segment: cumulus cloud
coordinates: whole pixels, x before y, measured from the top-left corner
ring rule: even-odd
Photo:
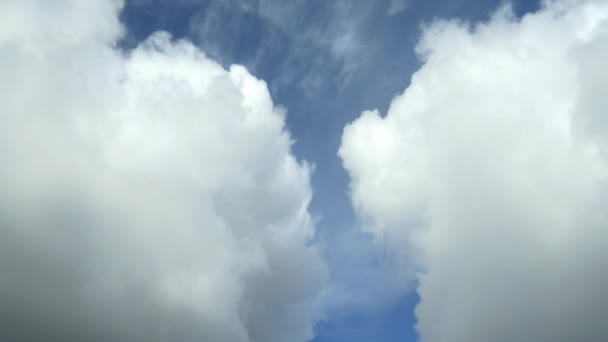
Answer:
[[[605,63],[608,53],[608,4],[604,1],[556,1],[546,1],[539,12],[516,19],[507,7],[497,11],[488,22],[475,24],[454,20],[440,20],[427,26],[417,49],[425,64],[414,74],[406,91],[394,99],[386,116],[370,110],[345,128],[339,154],[351,177],[351,193],[354,206],[370,233],[390,241],[416,263],[418,290],[421,299],[416,311],[421,341],[601,341],[608,337],[608,217],[604,209],[608,196],[608,133],[605,114],[608,79]]]
[[[307,209],[311,196],[309,165],[297,161],[290,152],[291,138],[284,128],[284,113],[274,107],[265,83],[252,77],[243,67],[233,66],[226,71],[187,41],[172,41],[168,34],[157,33],[127,54],[112,47],[124,31],[117,18],[122,5],[119,1],[0,1],[0,75],[0,279],[0,339],[14,341],[305,341],[311,338],[317,297],[325,281],[325,268],[317,248],[310,243],[315,228]]]

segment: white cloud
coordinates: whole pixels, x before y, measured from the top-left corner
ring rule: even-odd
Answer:
[[[475,25],[457,21],[438,21],[427,27],[418,48],[425,65],[413,75],[410,86],[393,101],[386,117],[369,111],[345,128],[340,154],[350,175],[353,204],[369,231],[396,243],[398,249],[413,254],[420,272],[417,278],[421,300],[416,310],[421,341],[601,341],[608,337],[608,217],[604,209],[608,196],[608,131],[605,118],[607,79],[605,64],[608,53],[608,4],[604,1],[547,1],[539,12],[517,20],[505,9],[498,11],[489,22]]]
[[[187,42],[172,42],[167,34],[155,34],[127,56],[111,47],[122,32],[117,17],[121,4],[116,1],[32,1],[0,2],[0,75],[0,214],[0,337],[7,340],[120,341],[307,341],[312,335],[317,297],[325,281],[325,268],[317,248],[310,244],[315,229],[307,210],[311,195],[309,166],[296,161],[290,151],[290,136],[284,129],[284,113],[274,107],[266,86],[238,65],[225,70]]]

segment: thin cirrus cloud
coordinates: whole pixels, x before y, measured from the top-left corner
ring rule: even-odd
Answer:
[[[608,55],[608,4],[604,1],[562,1],[546,1],[538,12],[516,19],[507,7],[497,11],[488,22],[476,24],[454,20],[439,20],[427,26],[417,49],[425,64],[414,74],[407,89],[394,99],[385,118],[376,111],[365,112],[345,128],[339,153],[351,178],[351,199],[367,230],[379,238],[391,240],[397,250],[409,252],[404,257],[416,260],[419,303],[416,309],[417,327],[422,342],[543,341],[602,341],[608,336],[608,217],[604,208],[608,197],[608,133],[605,115],[608,75],[605,66]]]
[[[332,2],[299,0],[290,1],[258,0],[219,1],[215,0],[207,1],[191,0],[190,3],[203,5],[189,21],[190,33],[198,45],[222,62],[240,60],[255,73],[261,70],[274,75],[271,85],[274,91],[295,84],[308,98],[312,98],[329,85],[344,86],[358,69],[370,51],[364,38],[368,25],[373,22],[376,3],[367,1],[349,1],[341,0]],[[400,6],[398,1],[393,7]],[[269,57],[273,61],[268,64]]]
[[[252,77],[243,67],[233,66],[226,71],[187,41],[173,41],[166,33],[157,33],[127,54],[112,47],[124,31],[118,19],[121,1],[26,1],[0,3],[0,56],[0,103],[0,226],[0,339],[10,341],[305,341],[313,337],[312,325],[317,316],[317,299],[327,276],[318,248],[311,243],[315,228],[308,211],[311,194],[309,165],[297,161],[291,153],[291,139],[284,127],[284,113],[274,107],[265,83]]]
[[[390,0],[389,4],[388,5],[387,14],[390,15],[394,15],[398,14],[402,12],[408,8],[410,4],[409,1],[411,0]]]

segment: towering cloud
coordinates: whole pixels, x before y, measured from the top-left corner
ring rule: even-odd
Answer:
[[[475,24],[453,20],[435,22],[425,28],[418,50],[424,63],[405,92],[394,99],[385,118],[376,111],[367,112],[345,129],[339,154],[351,177],[352,202],[369,231],[396,244],[401,251],[408,251],[418,264],[418,328],[422,342],[545,341],[600,341],[608,338],[608,216],[605,209],[608,198],[608,127],[606,123],[606,90],[608,86],[608,4],[604,1],[560,1],[546,1],[539,12],[515,19],[507,8],[498,11],[488,22]]]
[[[15,341],[306,341],[311,337],[317,296],[323,285],[326,271],[317,249],[310,242],[315,230],[307,209],[311,197],[309,165],[297,161],[290,152],[290,138],[284,127],[284,113],[274,107],[265,84],[239,66],[224,69],[186,41],[172,41],[168,34],[157,33],[128,54],[113,47],[123,30],[117,18],[122,4],[115,0],[0,1],[0,192],[0,340]]]

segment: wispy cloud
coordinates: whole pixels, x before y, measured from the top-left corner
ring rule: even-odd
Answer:
[[[304,1],[294,1],[286,2],[270,0],[248,1],[243,0],[229,3],[213,1],[196,15],[191,24],[193,35],[198,37],[198,43],[206,50],[215,52],[219,58],[228,60],[248,49],[255,50],[249,52],[249,62],[244,64],[255,71],[269,54],[276,55],[272,49],[282,45],[281,58],[275,66],[281,71],[274,80],[276,86],[282,87],[288,84],[297,84],[307,93],[312,94],[318,92],[323,85],[314,80],[320,77],[324,78],[324,83],[334,83],[340,85],[348,81],[366,54],[365,28],[374,12],[369,9],[375,8],[372,3],[361,1],[316,2]],[[225,39],[225,27],[237,27],[231,39]],[[260,20],[255,27],[248,28],[242,27],[252,21]],[[337,68],[338,72],[327,73],[328,65]],[[324,60],[317,64],[314,56],[324,56]],[[252,35],[259,35],[252,41]],[[236,44],[229,47],[225,44]]]
[[[410,5],[410,0],[390,0],[389,3],[387,10],[387,14],[393,16],[391,15],[396,15],[406,10]]]

